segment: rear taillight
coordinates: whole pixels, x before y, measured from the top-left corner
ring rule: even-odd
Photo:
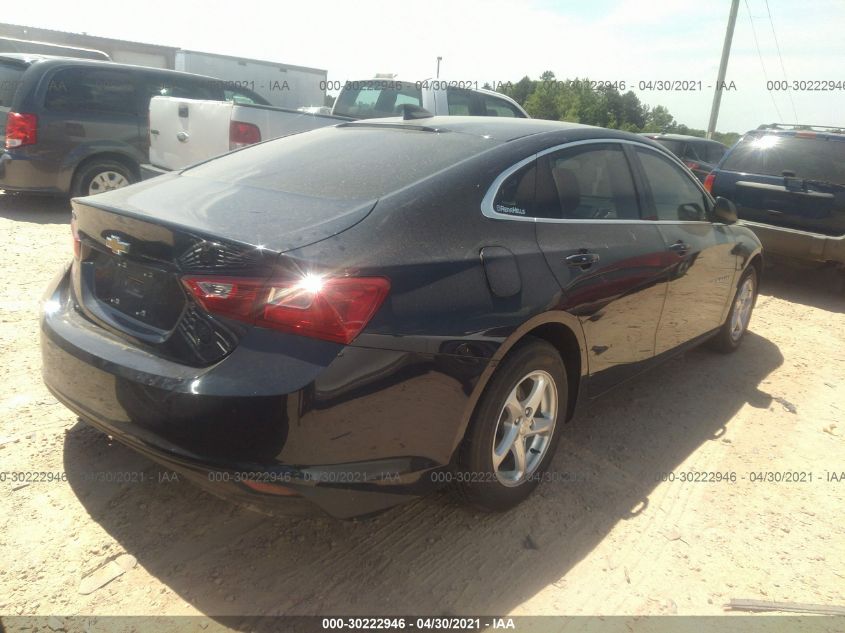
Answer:
[[[706,177],[703,183],[704,187],[708,193],[712,193],[712,190],[715,179],[715,172],[710,172]]]
[[[73,250],[74,258],[78,260],[80,258],[81,248],[81,242],[78,234],[76,213],[73,211],[71,218],[71,229],[73,245]]]
[[[35,144],[37,140],[37,115],[23,113],[9,112],[7,116],[5,143],[5,148],[10,149]]]
[[[252,144],[257,143],[261,141],[261,134],[259,129],[256,125],[249,123],[235,121],[231,121],[230,126],[229,149],[234,150]]]
[[[183,284],[204,308],[212,313],[270,328],[316,338],[348,344],[360,333],[381,305],[389,291],[390,281],[382,277],[326,277],[307,275],[298,280],[271,280],[231,277],[183,277]]]
[[[684,163],[690,170],[694,170],[699,168],[700,167],[699,163],[692,161],[684,161]]]

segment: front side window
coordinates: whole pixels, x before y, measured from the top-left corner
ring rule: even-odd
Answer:
[[[621,145],[613,143],[597,143],[583,145],[561,150],[542,157],[538,171],[537,194],[537,212],[539,216],[558,219],[602,220],[607,219],[640,219],[639,207],[630,168]]]
[[[654,151],[637,148],[636,153],[639,159],[651,193],[651,208],[646,211],[644,219],[674,221],[707,221],[708,202],[705,195],[686,173],[677,165]]]
[[[47,110],[108,113],[113,114],[137,114],[135,84],[130,74],[125,72],[105,69],[80,67],[62,69],[55,73],[49,82],[44,105]]]

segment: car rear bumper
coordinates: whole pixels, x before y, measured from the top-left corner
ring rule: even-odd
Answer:
[[[438,488],[434,472],[447,466],[461,433],[460,424],[467,399],[465,381],[448,380],[432,359],[405,352],[337,346],[309,358],[291,342],[287,356],[245,339],[227,358],[208,368],[188,367],[154,356],[88,321],[73,307],[67,268],[57,277],[46,296],[41,321],[43,379],[53,395],[86,422],[218,495],[273,514],[301,514],[315,507],[342,518],[377,512]],[[255,364],[269,382],[246,370]],[[478,363],[478,374],[487,364]]]
[[[793,259],[823,263],[832,262],[845,265],[845,236],[837,237],[754,222],[741,220],[740,223],[750,228],[759,238],[767,255],[773,255]]]
[[[0,188],[7,191],[58,194],[67,194],[58,184],[58,166],[50,162],[39,160],[36,155],[29,152],[13,151],[3,151],[0,155]]]

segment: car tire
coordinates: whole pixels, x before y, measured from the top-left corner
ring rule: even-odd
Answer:
[[[122,163],[111,160],[97,160],[81,167],[75,175],[72,190],[72,196],[87,196],[123,187],[138,181],[136,174],[128,167]]]
[[[739,280],[737,287],[727,319],[711,342],[712,348],[723,353],[730,353],[736,351],[739,347],[746,334],[758,293],[758,274],[756,269],[753,265],[748,267]]]
[[[566,368],[556,348],[544,340],[528,337],[509,352],[492,377],[474,412],[459,455],[457,478],[459,491],[466,501],[485,511],[502,511],[512,508],[528,497],[536,488],[553,456],[561,431],[567,409],[568,388]],[[538,397],[531,397],[535,389]],[[546,428],[546,432],[537,432],[541,428]]]

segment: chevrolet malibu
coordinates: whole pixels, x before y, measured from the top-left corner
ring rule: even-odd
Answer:
[[[735,210],[728,200],[712,198],[678,159],[660,145],[635,134],[541,120],[428,117],[418,112],[403,119],[347,123],[266,142],[137,185],[72,202],[73,259],[47,291],[41,322],[44,380],[54,395],[84,421],[223,497],[281,514],[321,509],[339,518],[374,513],[449,483],[483,510],[506,510],[526,498],[544,477],[565,426],[580,407],[622,381],[704,340],[726,353],[740,346],[755,303],[762,264],[760,243],[750,231],[735,224]]]

